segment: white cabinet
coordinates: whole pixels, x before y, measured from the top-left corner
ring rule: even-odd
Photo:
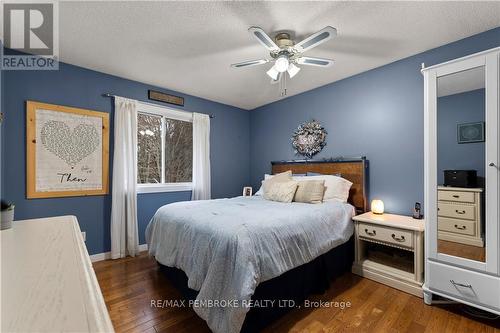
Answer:
[[[1,255],[1,332],[105,332],[109,333],[114,331],[95,275],[81,233],[76,217],[72,216],[57,217],[18,221],[13,222],[11,229],[0,231]]]
[[[425,138],[425,209],[426,213],[425,266],[424,301],[430,305],[434,294],[500,314],[500,291],[499,166],[499,70],[500,48],[496,48],[423,69],[425,84],[425,114],[424,118]],[[464,170],[477,172],[478,186],[474,188],[443,186],[443,170]]]
[[[438,291],[450,298],[458,300],[463,300],[467,302],[482,306],[486,306],[496,311],[500,311],[500,279],[496,277],[474,271],[437,262],[430,261],[428,265],[430,269],[426,272],[429,289]]]
[[[424,221],[415,219],[411,217],[391,214],[384,214],[378,215],[370,212],[353,217],[355,225],[355,260],[352,267],[352,272],[359,275],[407,292],[422,298],[423,266],[423,255]]]

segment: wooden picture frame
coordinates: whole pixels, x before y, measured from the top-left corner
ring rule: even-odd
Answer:
[[[243,188],[242,196],[247,197],[251,197],[253,193],[253,191],[252,187],[248,186],[244,187]]]
[[[26,133],[27,137],[26,148],[26,195],[27,199],[100,195],[109,194],[109,113],[32,101],[26,101]],[[79,122],[77,126],[70,128],[74,122]],[[37,163],[44,164],[48,165],[37,165]],[[50,164],[46,162],[50,159]]]
[[[169,94],[157,91],[152,90],[148,90],[148,98],[151,100],[157,101],[161,102],[180,106],[184,106],[184,98],[182,97]]]

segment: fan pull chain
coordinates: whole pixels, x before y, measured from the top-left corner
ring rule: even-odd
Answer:
[[[280,83],[280,96],[283,97],[287,95],[287,74],[285,73],[284,72],[282,76],[281,74],[281,79],[279,85]]]

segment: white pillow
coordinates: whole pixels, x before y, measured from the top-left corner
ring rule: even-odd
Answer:
[[[339,201],[345,203],[347,203],[352,182],[349,181],[341,177],[333,175],[319,175],[315,176],[293,176],[292,179],[296,181],[315,180],[325,180],[325,190],[323,198],[323,202],[332,201]],[[262,184],[260,188],[255,194],[257,196],[263,196],[263,189]],[[271,179],[275,175],[265,174],[262,183],[266,180]]]
[[[347,202],[349,195],[349,191],[353,183],[343,178],[332,175],[320,175],[318,176],[311,176],[303,177],[309,180],[324,180],[325,191],[323,198],[323,202],[334,201],[339,201],[345,203]]]
[[[263,194],[263,188],[262,184],[264,181],[269,179],[273,177],[273,175],[266,174],[264,175],[264,179],[265,180],[261,181],[261,185],[259,189],[254,195],[257,196],[262,196]]]

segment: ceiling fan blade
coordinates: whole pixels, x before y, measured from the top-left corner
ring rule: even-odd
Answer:
[[[324,67],[328,67],[332,65],[333,64],[333,60],[324,58],[320,58],[303,56],[304,57],[301,57],[296,60],[298,64],[305,65],[315,66]]]
[[[260,43],[270,51],[280,51],[280,49],[273,40],[273,39],[266,34],[261,28],[257,27],[250,27],[248,30]]]
[[[313,34],[302,41],[294,45],[295,50],[300,53],[305,52],[325,42],[337,34],[337,30],[330,26],[328,26]]]
[[[254,60],[231,64],[231,67],[235,68],[239,68],[253,66],[264,64],[269,62],[269,60],[265,59],[261,59],[259,60]]]

